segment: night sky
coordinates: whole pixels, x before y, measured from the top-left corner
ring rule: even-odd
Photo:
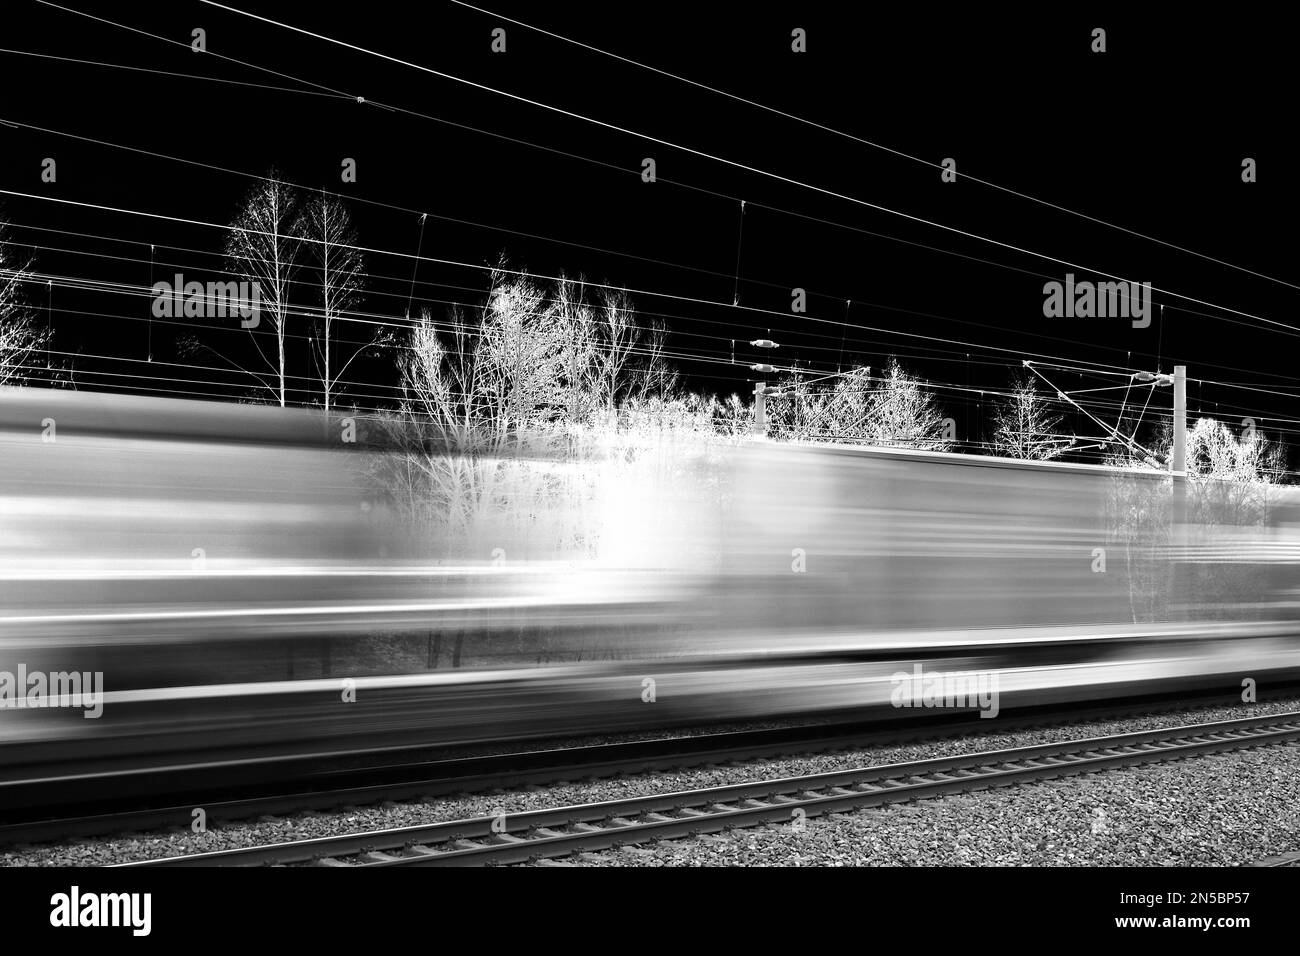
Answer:
[[[1294,372],[1300,291],[1289,240],[1296,193],[1291,157],[1290,31],[1266,9],[1233,19],[1169,6],[1167,15],[1100,6],[1075,11],[915,4],[881,13],[873,5],[763,4],[545,5],[486,1],[490,14],[443,2],[341,4],[234,1],[237,8],[549,106],[534,105],[197,2],[107,4],[68,0],[100,21],[28,0],[9,0],[0,32],[1,119],[0,172],[0,190],[155,214],[158,219],[0,193],[0,211],[35,272],[63,282],[28,284],[28,298],[55,330],[50,364],[73,364],[78,389],[245,399],[252,383],[208,357],[183,355],[177,342],[187,334],[235,357],[247,352],[246,333],[224,320],[151,321],[148,295],[66,287],[67,280],[146,287],[179,271],[192,280],[219,278],[225,231],[165,217],[228,225],[255,179],[274,167],[286,181],[348,198],[361,243],[370,253],[364,311],[400,329],[409,313],[483,301],[489,263],[627,287],[642,316],[661,319],[689,388],[721,394],[751,390],[750,362],[771,359],[742,343],[769,335],[781,343],[779,362],[825,372],[859,362],[879,369],[890,354],[932,383],[964,440],[983,434],[989,398],[958,389],[1003,389],[1023,358],[1112,370],[1189,368],[1189,407],[1233,421],[1251,413],[1271,438],[1297,431]],[[1102,278],[1088,269],[1155,286],[1156,319],[1144,330],[1122,319],[1047,319],[1042,312],[1045,281]],[[391,402],[397,378],[391,354],[349,369],[351,399],[367,406]],[[871,146],[526,28],[508,17],[876,144]],[[1044,369],[1067,390],[1123,381]],[[15,51],[164,71],[167,75],[23,55]],[[807,289],[807,314],[789,313],[793,287]],[[290,373],[308,375],[306,351],[299,339]],[[1156,393],[1147,424],[1169,408],[1168,390]],[[344,157],[357,160],[357,182],[339,181]],[[939,162],[954,157],[958,181],[942,182]],[[41,182],[43,158],[57,160],[57,182]],[[806,29],[807,53],[791,51],[792,29]],[[1256,159],[1258,182],[1242,182],[1243,158]],[[643,158],[656,159],[657,183],[642,182]],[[191,51],[192,29],[204,29],[208,53]],[[493,28],[506,29],[506,52],[491,51]],[[1106,29],[1106,52],[1091,52],[1095,27]]]

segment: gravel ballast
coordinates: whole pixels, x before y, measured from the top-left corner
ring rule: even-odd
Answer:
[[[1062,866],[1244,866],[1300,847],[1300,747],[1291,745],[1215,754],[1170,764],[1140,766],[906,804],[893,805],[640,847],[584,855],[565,861],[590,866]]]
[[[1299,848],[1300,747],[1275,746],[1050,782],[809,820],[800,834],[787,827],[768,827],[585,857],[576,862],[617,865],[706,864],[914,865],[919,864],[1244,864],[1278,853]],[[523,811],[1091,737],[1300,710],[1300,698],[1212,708],[856,750],[773,759],[435,799],[215,825],[202,834],[183,829],[10,848],[0,853],[1,865],[99,865]]]

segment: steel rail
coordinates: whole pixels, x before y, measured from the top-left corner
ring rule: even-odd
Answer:
[[[1275,715],[1191,725],[768,780],[543,810],[484,817],[188,855],[121,865],[128,866],[233,866],[319,862],[328,865],[383,866],[426,865],[452,866],[516,863],[657,840],[717,832],[739,826],[784,823],[841,811],[1232,750],[1300,740],[1300,711]]]
[[[375,754],[387,757],[386,763],[331,769],[325,758],[359,758],[364,752],[287,756],[284,778],[232,787],[245,767],[242,761],[212,764],[209,776],[225,784],[173,786],[166,766],[151,770],[153,802],[116,807],[102,800],[102,779],[94,782],[101,795],[98,806],[70,807],[56,814],[40,800],[28,801],[33,808],[25,819],[11,808],[8,821],[0,824],[0,847],[163,828],[190,829],[193,808],[203,807],[208,826],[253,818],[485,791],[767,758],[923,742],[962,736],[1028,730],[1210,706],[1239,704],[1237,693],[1141,696],[1082,707],[1079,702],[1025,708],[992,721],[957,712],[881,721],[863,720],[729,731],[489,754],[420,759],[429,747],[406,746]],[[19,805],[24,781],[0,783],[0,794],[12,808]],[[1300,686],[1288,683],[1273,689],[1277,693],[1300,693]],[[73,774],[59,781],[63,787],[83,779]],[[309,759],[323,761],[313,769],[297,766]]]

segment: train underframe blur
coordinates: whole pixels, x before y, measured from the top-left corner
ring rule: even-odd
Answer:
[[[1162,473],[887,449],[682,441],[570,455],[534,451],[514,461],[363,424],[361,441],[348,441],[340,417],[299,410],[45,390],[0,390],[0,737],[6,774],[44,762],[161,764],[225,754],[322,752],[569,736],[807,715],[889,719],[965,709],[992,717],[1027,706],[1285,681],[1300,675],[1296,563],[1300,499],[1292,488],[1186,481]],[[457,474],[475,493],[476,523],[450,531],[434,492]],[[100,696],[68,697],[72,674]],[[501,492],[481,492],[485,475]]]

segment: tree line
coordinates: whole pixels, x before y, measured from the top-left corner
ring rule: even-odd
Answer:
[[[691,391],[669,361],[667,328],[642,322],[628,293],[566,277],[549,282],[500,267],[489,271],[486,295],[479,307],[455,305],[439,318],[426,308],[397,322],[361,320],[356,313],[366,292],[366,261],[348,205],[326,191],[306,191],[286,183],[273,171],[251,188],[233,219],[223,251],[227,273],[258,284],[264,328],[248,328],[249,347],[237,356],[218,349],[194,332],[180,337],[181,355],[208,355],[253,380],[252,394],[281,405],[312,404],[328,412],[349,400],[346,374],[360,358],[390,356],[399,398],[380,412],[436,424],[465,447],[486,453],[557,427],[610,429],[658,427],[734,441],[753,434],[750,399]],[[844,443],[943,451],[960,449],[1025,460],[1052,461],[1089,447],[1065,427],[1064,407],[1023,372],[993,401],[987,441],[960,441],[929,384],[890,357],[878,375],[861,365],[828,377],[790,371],[774,381],[767,404],[771,440]],[[21,383],[35,356],[49,344],[50,331],[39,324],[22,291],[32,266],[8,240],[0,220],[0,385]],[[1242,480],[1273,480],[1286,468],[1283,448],[1251,429],[1239,436],[1222,423],[1206,417],[1189,429],[1188,469],[1199,475]],[[291,388],[291,341],[306,340],[309,389]],[[1149,464],[1120,443],[1113,443],[1107,461],[1129,467]],[[1172,436],[1158,433],[1155,444],[1168,448]],[[1137,422],[1116,422],[1117,436]],[[341,325],[365,334],[339,336]]]

